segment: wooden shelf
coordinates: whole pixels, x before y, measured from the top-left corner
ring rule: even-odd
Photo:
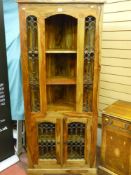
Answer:
[[[60,103],[56,103],[52,104],[48,104],[47,107],[47,111],[75,111],[75,105],[66,104],[62,103],[64,104]]]
[[[53,78],[47,79],[46,84],[49,85],[75,85],[76,83],[76,79],[67,78],[61,77],[57,77],[59,78]]]
[[[70,50],[58,49],[60,50],[54,49],[49,49],[51,50],[46,50],[46,53],[53,54],[63,54],[61,53],[66,54],[74,54],[78,52],[75,50]]]

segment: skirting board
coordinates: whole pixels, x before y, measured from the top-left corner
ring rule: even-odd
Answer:
[[[101,166],[99,166],[98,169],[98,175],[119,175]]]
[[[19,161],[19,159],[17,155],[14,155],[6,159],[1,162],[0,163],[0,172],[1,172],[7,168],[11,166]]]

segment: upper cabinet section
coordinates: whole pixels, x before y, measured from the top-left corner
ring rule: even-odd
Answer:
[[[62,2],[56,1],[44,1],[40,0],[34,1],[24,0],[19,2],[21,34],[22,62],[24,89],[26,106],[28,106],[28,111],[35,113],[44,113],[48,111],[60,111],[93,112],[96,108],[98,83],[99,67],[99,24],[101,17],[102,1],[72,1],[66,0],[66,4],[64,0]]]

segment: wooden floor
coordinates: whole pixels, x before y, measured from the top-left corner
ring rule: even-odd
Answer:
[[[20,156],[19,155],[20,161],[19,162],[13,165],[1,172],[0,171],[0,175],[27,175],[27,169],[28,165],[26,153],[24,150]]]
[[[27,169],[28,165],[27,157],[26,152],[27,151],[23,150],[22,154],[19,156],[20,160],[19,162],[15,164],[1,172],[0,171],[0,175],[27,175]],[[97,167],[99,164],[100,150],[98,147],[97,151],[98,149],[97,154]],[[87,174],[83,173],[83,175],[96,175],[96,173],[91,173]],[[41,174],[41,173],[37,174],[32,174],[34,175],[41,175]],[[42,175],[44,174],[42,172]],[[28,174],[28,175],[32,175],[30,174]],[[47,173],[45,174],[47,175]],[[65,174],[67,175],[67,173]]]

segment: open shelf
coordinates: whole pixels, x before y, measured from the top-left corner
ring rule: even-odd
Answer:
[[[47,79],[46,84],[49,85],[73,85],[74,84],[75,86],[76,82],[76,79],[67,78],[63,77],[55,77],[53,78],[54,77]]]
[[[47,75],[46,73],[47,77],[46,75],[47,80],[52,80],[50,81],[46,81],[49,83],[53,82],[52,83],[54,84],[56,79],[56,83],[60,84],[60,80],[62,85],[64,82],[64,84],[68,83],[66,84],[72,83],[70,84],[75,84],[76,74],[76,54],[47,54],[46,57],[46,69]]]
[[[47,85],[47,110],[50,111],[73,111],[75,110],[76,98],[76,86],[74,85]]]

